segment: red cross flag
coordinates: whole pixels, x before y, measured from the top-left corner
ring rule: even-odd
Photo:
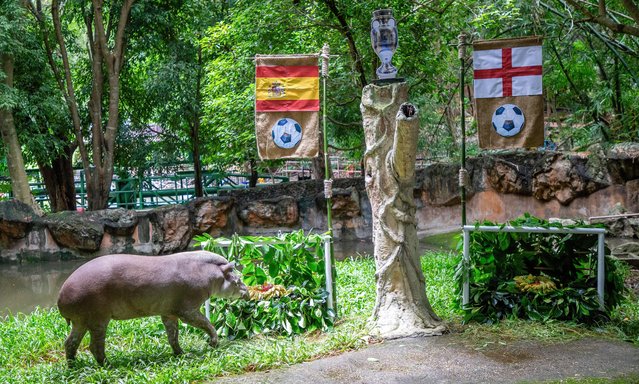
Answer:
[[[542,81],[542,38],[538,36],[524,38],[477,41],[473,43],[474,94],[479,134],[479,143],[481,148],[496,149],[494,148],[537,147],[543,145],[544,135]]]

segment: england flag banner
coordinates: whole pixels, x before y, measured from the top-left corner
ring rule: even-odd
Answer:
[[[261,159],[308,158],[317,157],[319,153],[319,76],[318,55],[256,55],[256,83],[255,119],[258,153]]]
[[[475,41],[473,45],[474,93],[478,126],[480,147],[488,149],[524,147],[529,148],[543,146],[544,136],[542,70],[542,38],[538,36],[523,38]]]

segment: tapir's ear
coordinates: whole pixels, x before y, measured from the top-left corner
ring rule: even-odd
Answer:
[[[232,271],[234,266],[233,263],[226,263],[228,264],[221,265],[220,268],[223,273],[225,275]]]
[[[231,262],[231,263],[235,269],[237,269],[240,273],[243,269],[244,267],[245,266],[240,263],[238,263],[234,261],[235,262]]]

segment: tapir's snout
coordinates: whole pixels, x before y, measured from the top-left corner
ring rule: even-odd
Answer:
[[[245,286],[240,289],[240,291],[241,299],[248,300],[250,299],[250,295],[248,290],[246,286]]]

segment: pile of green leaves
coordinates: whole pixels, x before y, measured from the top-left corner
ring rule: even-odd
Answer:
[[[624,277],[618,261],[605,256],[605,310],[600,310],[597,289],[597,235],[488,232],[472,231],[470,237],[470,263],[461,261],[457,267],[456,277],[460,291],[463,284],[464,273],[469,270],[470,284],[470,302],[465,308],[464,321],[496,322],[500,319],[514,317],[542,321],[554,319],[589,322],[603,317],[624,298]],[[529,274],[535,276],[547,276],[555,282],[557,289],[551,292],[521,292],[516,286],[514,277]],[[552,223],[527,214],[507,224],[517,227],[555,227],[559,228],[592,227],[582,223],[572,226],[563,226],[558,223]],[[482,222],[475,225],[500,225],[490,222]]]
[[[239,264],[242,271],[242,280],[248,286],[262,285],[266,283],[284,285],[291,293],[285,296],[260,301],[211,299],[211,320],[220,336],[232,339],[246,337],[256,334],[281,334],[290,335],[332,327],[335,316],[334,311],[326,307],[328,293],[324,289],[325,283],[323,252],[323,236],[314,234],[306,234],[301,230],[272,237],[250,236],[234,236],[230,239],[213,237],[207,234],[195,238],[203,249],[218,253]]]

